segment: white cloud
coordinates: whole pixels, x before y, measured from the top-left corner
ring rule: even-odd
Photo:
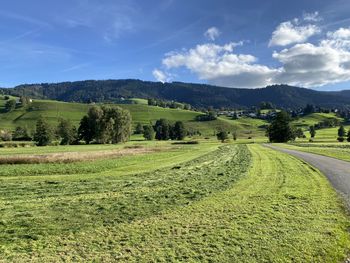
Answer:
[[[336,48],[321,42],[320,45],[314,45],[310,43],[298,44],[288,49],[285,49],[278,53],[276,51],[272,56],[283,64],[281,73],[275,76],[275,82],[280,83],[285,83],[307,87],[323,86],[323,85],[350,80],[350,52]]]
[[[257,58],[251,55],[243,54],[234,54],[234,47],[242,43],[230,43],[222,46],[209,43],[209,44],[198,45],[192,49],[180,52],[173,52],[167,55],[163,60],[163,64],[168,70],[173,68],[184,67],[188,68],[191,72],[195,73],[200,79],[207,80],[212,84],[233,87],[247,87],[245,88],[257,87],[271,84],[271,80],[273,76],[277,71],[266,66],[257,64]]]
[[[208,29],[204,34],[205,37],[212,41],[213,41],[218,37],[219,37],[221,33],[218,29],[219,28],[213,27],[212,27]]]
[[[350,28],[339,28],[339,29],[333,32],[329,32],[327,33],[327,37],[333,39],[350,39]]]
[[[320,30],[318,26],[310,24],[303,26],[299,26],[295,24],[299,23],[298,20],[294,20],[296,21],[289,21],[281,23],[272,34],[272,36],[269,43],[269,46],[284,46],[292,44],[305,42],[308,38],[316,34],[320,33]]]
[[[322,20],[322,18],[320,16],[318,11],[316,11],[312,13],[304,13],[303,16],[303,20],[307,21],[308,22],[318,22]]]
[[[310,25],[300,26],[300,21],[296,19],[292,22],[286,22],[281,24],[278,29],[279,33],[273,34],[272,44],[287,45],[291,45],[281,50],[273,52],[272,57],[278,66],[273,67],[265,65],[257,60],[258,58],[250,54],[241,54],[236,51],[236,47],[242,45],[242,42],[236,43],[232,42],[225,45],[218,45],[213,43],[209,43],[198,45],[192,48],[166,54],[162,62],[165,72],[163,78],[167,78],[168,74],[181,67],[186,68],[196,75],[200,80],[205,80],[210,84],[221,86],[243,88],[257,88],[272,84],[287,84],[308,87],[315,87],[342,82],[350,81],[350,28],[340,28],[334,31],[327,32],[324,37],[315,42],[311,43],[306,42],[307,38],[320,30],[317,26]],[[304,15],[304,20],[311,20],[313,17]]]
[[[154,69],[152,73],[155,79],[160,82],[164,83],[168,81],[170,80],[168,79],[170,79],[168,74],[158,69]]]

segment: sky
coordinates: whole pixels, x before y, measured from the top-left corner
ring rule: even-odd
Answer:
[[[274,84],[286,84],[319,90],[333,90],[350,89],[350,0],[344,0],[209,0],[137,0],[30,0],[2,0],[0,12],[0,87],[11,87],[26,83],[39,83],[97,79],[136,79],[166,82],[176,81],[211,84],[233,88],[259,88]]]

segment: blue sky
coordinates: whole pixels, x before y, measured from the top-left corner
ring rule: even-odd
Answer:
[[[350,89],[350,1],[344,0],[296,0],[292,1],[272,0],[213,1],[181,0],[148,1],[92,0],[64,0],[58,1],[30,0],[3,0],[0,12],[0,86],[10,87],[18,84],[98,79],[138,78],[143,80],[176,81],[206,83],[231,87],[257,88],[276,83],[284,83],[322,90]]]

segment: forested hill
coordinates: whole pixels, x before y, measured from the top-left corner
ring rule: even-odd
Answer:
[[[334,92],[323,92],[290,86],[284,85],[276,85],[258,89],[238,89],[218,87],[209,85],[199,84],[193,84],[177,82],[163,84],[158,82],[153,82],[129,79],[131,80],[104,80],[96,81],[92,80],[72,82],[66,82],[51,84],[40,84],[22,85],[9,89],[0,89],[4,93],[18,96],[22,95],[34,98],[47,99],[52,99],[71,102],[112,102],[122,98],[128,98],[132,97],[143,98],[154,98],[188,103],[197,107],[205,107],[212,106],[216,108],[223,107],[247,107],[257,105],[263,101],[272,103],[280,108],[296,108],[303,107],[307,104],[312,104],[325,107],[337,107],[350,106],[350,91]]]

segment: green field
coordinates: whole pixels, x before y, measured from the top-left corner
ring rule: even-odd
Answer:
[[[196,116],[203,113],[185,110],[164,108],[147,105],[145,100],[139,99],[132,99],[136,104],[117,104],[123,108],[129,110],[132,116],[134,126],[139,122],[143,124],[147,124],[154,123],[157,119],[164,118],[173,121],[183,121],[187,129],[191,131],[198,131],[205,136],[213,136],[219,130],[224,130],[231,131],[236,130],[240,138],[245,139],[252,137],[264,137],[264,130],[258,126],[267,124],[263,121],[249,118],[245,118],[233,121],[226,118],[219,118],[214,121],[201,122],[195,121]],[[77,103],[72,103],[44,100],[35,100],[28,106],[24,108],[21,107],[9,113],[3,112],[4,99],[0,96],[0,129],[6,129],[13,130],[18,126],[26,127],[33,131],[35,126],[36,120],[42,115],[47,121],[53,125],[57,124],[59,118],[70,119],[75,125],[79,124],[81,118],[87,113],[88,109],[92,105]]]
[[[308,143],[288,144],[284,144],[278,145],[286,148],[296,150],[313,153],[347,161],[350,161],[350,144],[345,142],[341,143],[337,142],[339,143]]]
[[[349,221],[341,202],[323,175],[295,158],[258,145],[224,144],[204,141],[196,145],[174,145],[167,142],[131,142],[117,149],[136,144],[146,147],[157,147],[161,150],[153,153],[85,162],[52,164],[2,165],[0,172],[0,252],[3,261],[22,262],[92,261],[147,262],[172,262],[176,261],[195,262],[338,262],[344,259],[350,247]],[[116,147],[108,145],[93,145],[89,146],[42,147],[39,154],[51,154],[62,149],[66,152],[85,152],[108,151]],[[4,149],[8,157],[19,153],[34,154],[36,148]]]
[[[343,119],[338,117],[333,113],[314,113],[301,117],[291,123],[294,125],[294,126],[303,128],[307,130],[308,130],[309,126],[311,126],[328,119],[337,119],[342,122],[344,120]]]

